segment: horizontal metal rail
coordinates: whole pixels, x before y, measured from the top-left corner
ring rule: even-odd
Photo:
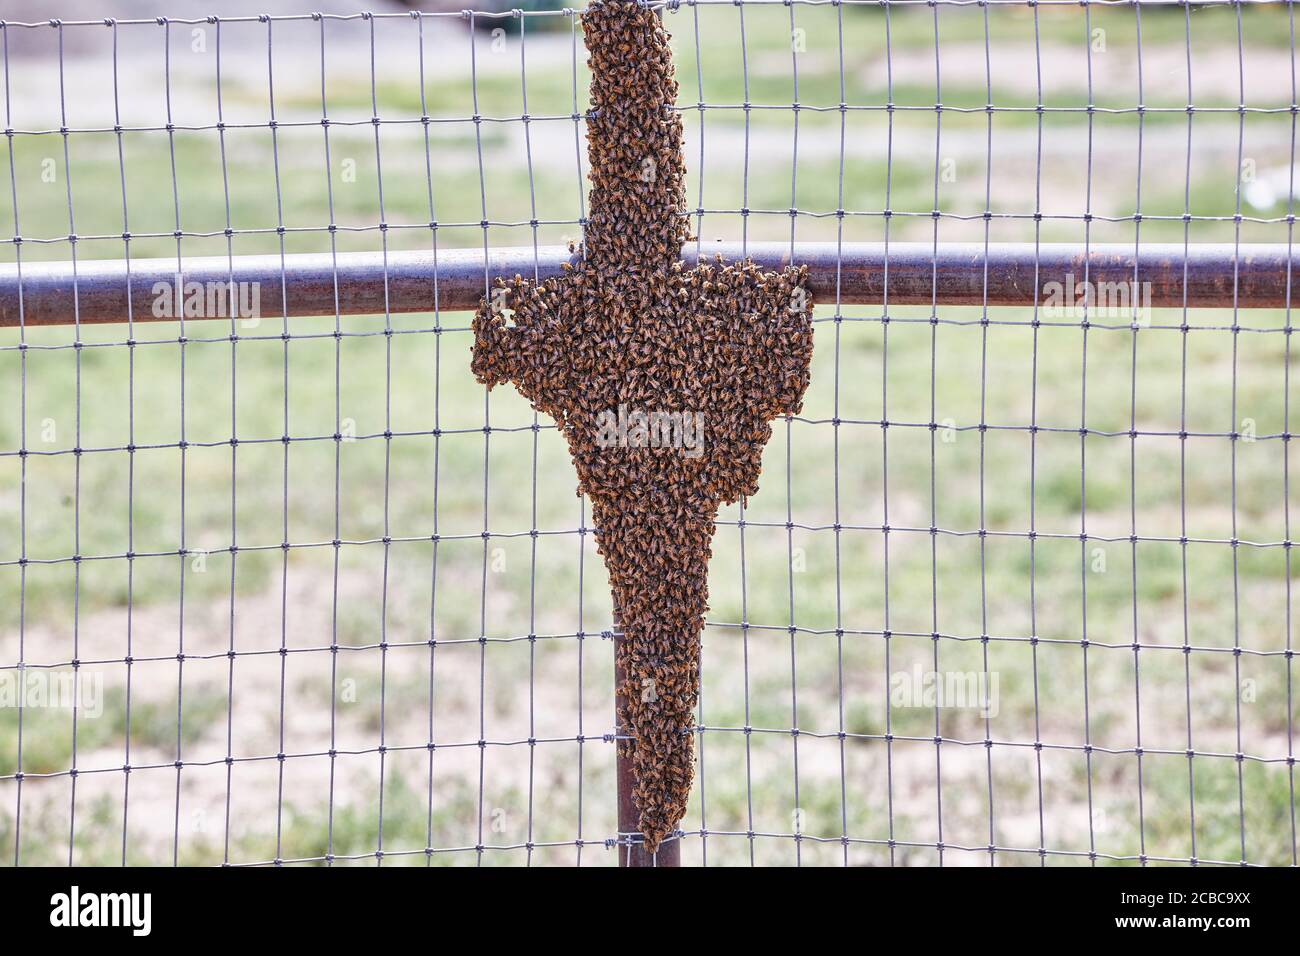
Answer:
[[[1090,305],[1109,305],[1127,287],[1126,307],[1169,308],[1287,308],[1297,254],[1288,244],[1143,244],[1137,252],[1132,244],[933,243],[797,243],[792,257],[790,243],[749,242],[742,251],[763,268],[777,269],[795,262],[808,265],[812,291],[817,303],[883,304],[900,305],[1079,307],[1086,295]],[[195,289],[221,289],[228,303],[238,302],[237,289],[257,288],[260,316],[314,316],[453,311],[477,308],[490,276],[553,277],[579,256],[562,246],[496,248],[488,251],[464,249],[418,252],[307,254],[197,258],[175,259],[87,260],[0,265],[0,327],[160,321],[181,318],[183,300]],[[689,243],[682,251],[687,263],[702,257],[742,258],[740,242]],[[231,313],[225,308],[185,318],[228,318]]]

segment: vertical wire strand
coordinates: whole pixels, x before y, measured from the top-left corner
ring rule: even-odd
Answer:
[[[1180,548],[1184,682],[1185,688],[1190,860],[1195,861],[1197,857],[1195,782],[1195,754],[1193,734],[1193,716],[1188,566],[1187,483],[1186,441],[1187,435],[1189,270],[1191,211],[1191,191],[1194,117],[1192,68],[1191,9],[1189,4],[1184,9],[1184,31],[1186,50],[1187,90],[1187,118],[1184,204],[1182,298],[1182,330],[1180,336],[1179,481]]]
[[[1039,9],[1036,4],[1033,9],[1036,111],[1034,210],[1034,298],[1031,317],[1030,430],[1029,521],[1029,628],[1034,721],[1035,774],[1037,795],[1038,843],[1039,866],[1046,867],[1047,863],[1043,784],[1043,754],[1039,669],[1039,641],[1037,580],[1038,490],[1039,355],[1040,311],[1040,260],[1042,229],[1042,186],[1044,107]]]
[[[124,747],[121,863],[125,866],[127,809],[129,794],[130,745],[132,721],[134,599],[135,593],[135,483],[136,469],[135,392],[136,350],[131,271],[131,238],[125,155],[122,125],[119,61],[119,33],[116,20],[110,20],[111,38],[112,88],[115,138],[122,206],[122,235],[127,293],[128,418],[127,423],[127,571],[126,590],[124,720]]]
[[[537,609],[538,467],[540,424],[539,414],[534,409],[531,423],[530,528],[528,639],[529,643],[528,714],[528,758],[526,863],[531,867],[533,859],[536,752],[536,684],[537,648],[536,623]],[[518,10],[520,30],[520,74],[522,118],[529,189],[530,223],[534,262],[534,285],[540,282],[538,219],[530,116],[528,107],[526,42],[528,17]],[[578,705],[581,712],[583,704],[580,694]]]
[[[73,594],[72,663],[73,685],[71,725],[69,838],[68,851],[70,862],[73,857],[76,827],[76,791],[78,775],[78,731],[80,675],[80,610],[82,583],[81,563],[82,409],[83,348],[81,323],[77,249],[77,232],[75,223],[69,141],[63,24],[57,25],[59,76],[59,104],[72,279],[74,334],[74,437],[73,522]]]
[[[1096,831],[1096,814],[1093,789],[1094,774],[1091,735],[1091,706],[1089,680],[1088,601],[1087,576],[1088,571],[1087,498],[1086,465],[1087,455],[1087,367],[1089,327],[1088,316],[1089,300],[1085,297],[1082,309],[1080,356],[1080,436],[1079,459],[1080,503],[1079,510],[1081,643],[1084,716],[1084,751],[1087,779],[1089,862],[1095,867],[1097,860]],[[1084,228],[1084,289],[1089,288],[1089,276],[1093,180],[1094,108],[1091,7],[1084,6],[1084,40],[1087,70],[1087,137]]]
[[[222,44],[221,21],[215,18],[215,39],[214,74],[216,100],[218,152],[222,172],[228,276],[228,294],[231,298],[232,380],[231,432],[232,440],[232,463],[231,467],[232,513],[231,517],[232,549],[230,588],[230,617],[227,672],[226,743],[226,769],[223,834],[223,863],[228,865],[230,861],[230,826],[233,783],[233,755],[236,642],[235,626],[236,592],[235,556],[233,550],[237,545],[237,527],[234,504],[234,491],[236,479],[234,440],[237,434],[236,403],[234,399],[234,358],[236,329],[234,303],[238,301],[235,296],[233,236],[222,81]]]
[[[1140,862],[1146,866],[1146,828],[1145,783],[1142,736],[1141,678],[1140,652],[1142,645],[1139,623],[1137,515],[1137,384],[1140,322],[1137,311],[1139,307],[1138,279],[1141,256],[1142,192],[1145,120],[1145,96],[1143,66],[1141,6],[1134,4],[1136,50],[1137,96],[1136,191],[1134,213],[1134,243],[1133,312],[1130,322],[1129,457],[1129,492],[1131,615],[1134,691],[1134,715]]]
[[[325,19],[316,15],[319,27],[321,114],[331,268],[332,289],[334,302],[334,404],[333,523],[330,628],[331,632],[329,777],[327,798],[326,863],[332,867],[334,860],[334,832],[336,776],[337,772],[339,613],[339,590],[341,535],[341,497],[342,415],[341,411],[342,343],[343,338],[340,305],[340,279],[338,269],[337,226],[335,208],[327,88]],[[268,79],[270,75],[269,41],[271,24],[268,19]],[[273,125],[271,130],[273,149],[276,143],[276,133]],[[274,118],[274,98],[272,85],[271,107]],[[281,855],[277,837],[277,858]]]
[[[987,437],[989,250],[992,209],[993,119],[994,115],[988,5],[982,4],[986,104],[986,146],[983,247],[981,286],[980,346],[979,451],[978,455],[979,497],[980,634],[983,672],[981,676],[985,701],[989,702],[989,656],[986,481]],[[983,718],[988,810],[988,840],[989,866],[996,866],[996,841],[991,708],[985,706]]]
[[[939,7],[937,3],[931,6],[931,24],[934,50],[935,84],[935,137],[933,183],[931,296],[930,319],[929,420],[931,424],[929,439],[930,466],[929,473],[931,595],[931,618],[934,673],[940,674],[940,655],[938,527],[938,491],[936,433],[938,376],[937,357],[938,327],[938,247],[941,215],[940,202],[942,123],[943,115],[939,24]],[[939,701],[936,697],[934,712],[934,742],[936,758],[936,807],[938,864],[944,866],[943,794],[941,754],[943,741]],[[894,862],[893,845],[893,774],[890,770],[891,866]],[[886,674],[892,674],[890,633],[885,634],[886,660]],[[887,715],[886,730],[886,746],[892,762],[892,725]]]
[[[704,214],[705,154],[705,104],[700,37],[699,4],[692,4],[693,35],[696,79],[699,147],[697,171],[696,236],[696,259],[701,258]],[[696,707],[698,725],[696,758],[698,777],[698,790],[700,810],[700,840],[701,866],[708,867],[708,841],[706,767],[705,743],[707,734],[704,728],[708,723],[705,714],[704,643],[701,639],[700,658],[700,684]]]
[[[585,633],[585,565],[587,534],[585,495],[578,494],[578,552],[577,615],[578,619],[576,657],[577,671],[577,781],[577,829],[575,843],[575,865],[581,867],[584,844],[584,825],[585,721],[584,707]],[[571,9],[566,14],[570,22],[570,84],[572,119],[574,126],[574,133],[580,237],[580,245],[585,256],[586,197],[584,188],[585,176],[583,167],[582,134],[585,114],[579,111],[578,58],[578,12]],[[617,749],[617,720],[611,735]]]
[[[489,508],[490,444],[491,434],[489,390],[485,387],[483,391],[483,500],[482,523],[483,553],[480,600],[479,645],[479,741],[476,860],[480,867],[483,861],[483,822],[486,757],[486,624],[490,539]],[[491,296],[491,276],[488,268],[489,240],[489,221],[486,205],[486,176],[482,145],[482,119],[479,109],[475,15],[472,10],[469,14],[470,73],[471,93],[479,186],[484,267],[484,297]]]
[[[1241,654],[1242,646],[1240,622],[1241,605],[1240,588],[1240,544],[1238,540],[1238,459],[1239,432],[1238,401],[1240,335],[1239,294],[1239,269],[1241,256],[1242,210],[1241,201],[1246,109],[1245,96],[1245,63],[1241,0],[1235,0],[1238,82],[1238,130],[1235,175],[1235,201],[1233,243],[1232,303],[1231,420],[1229,425],[1231,492],[1231,527],[1233,610],[1233,635],[1235,747],[1239,816],[1240,853],[1243,866],[1247,861],[1245,791],[1242,729]]]
[[[888,386],[889,279],[889,255],[892,220],[893,165],[895,132],[894,78],[890,5],[882,4],[884,20],[884,43],[886,78],[886,151],[883,220],[882,226],[884,246],[882,285],[881,340],[882,552],[882,615],[883,623],[885,742],[887,818],[887,841],[890,865],[896,865],[892,723],[891,701],[888,692],[891,670],[891,618],[890,537],[888,431],[883,424],[889,419]],[[839,300],[842,270],[837,270],[836,339],[836,356],[838,360],[842,335],[842,304]],[[942,807],[940,781],[940,754],[936,745],[936,784],[938,840],[942,841]],[[930,419],[934,418],[932,405]],[[931,453],[933,464],[933,443]]]
[[[839,458],[839,423],[832,422],[835,535],[835,622],[836,650],[836,692],[840,791],[839,795],[842,863],[846,868],[849,864],[849,844],[845,701],[843,575],[841,523],[841,492]],[[836,282],[834,307],[836,351],[834,365],[834,390],[835,418],[839,413],[840,354],[839,350],[842,322],[842,276],[843,272],[844,192],[847,128],[846,87],[845,75],[843,5],[836,4],[837,67],[839,98],[839,123],[836,208]],[[887,303],[888,256],[886,251],[885,262],[884,298]]]
[[[276,228],[280,268],[280,286],[283,376],[283,451],[281,475],[281,530],[282,536],[281,555],[280,634],[278,688],[275,851],[274,860],[278,866],[283,858],[286,704],[286,690],[288,649],[287,644],[289,533],[288,527],[290,459],[289,368],[288,293],[286,271],[286,234],[275,96],[272,23],[269,17],[266,21],[267,36],[268,123],[272,148],[272,170],[276,196]],[[233,600],[233,564],[232,560],[232,614],[231,631],[232,653],[234,637]],[[322,80],[323,84],[324,55],[322,32]],[[331,808],[333,790],[331,769]]]
[[[12,103],[12,86],[8,28],[0,31],[4,61],[6,136],[8,147],[14,233],[15,269],[18,281],[19,412],[19,593],[17,674],[23,676],[26,663],[27,576],[28,566],[27,537],[27,506],[28,450],[27,446],[28,368],[27,334],[22,284],[22,234],[20,225],[14,142]],[[20,863],[22,839],[22,797],[24,778],[24,699],[20,696],[15,709],[15,811],[13,860],[16,868]]]
[[[800,793],[799,762],[799,721],[797,659],[797,635],[794,580],[793,515],[793,415],[785,417],[786,461],[786,507],[788,608],[791,696],[791,734],[794,814],[800,825],[794,828],[795,866],[802,865],[802,828],[803,815]],[[798,197],[797,176],[799,147],[799,103],[798,58],[795,6],[792,2],[788,8],[793,90],[793,115],[790,202],[790,261],[796,261],[795,249]]]
[[[215,86],[217,113],[218,152],[221,169],[228,273],[227,290],[230,318],[231,376],[230,446],[231,450],[230,475],[231,530],[227,686],[227,712],[226,743],[227,759],[224,852],[228,863],[229,841],[229,818],[233,779],[233,733],[236,645],[238,530],[237,486],[238,418],[237,364],[239,335],[238,317],[242,303],[234,277],[234,239],[221,70],[222,41],[220,20],[214,17],[209,20],[215,25]],[[287,610],[287,596],[282,582],[281,603],[281,639],[283,647]],[[282,552],[287,572],[287,549]],[[286,494],[288,477],[286,472],[284,479]],[[283,740],[278,751],[283,753]],[[282,539],[287,541],[287,529]],[[287,409],[287,386],[285,400]],[[287,378],[287,356],[285,374]]]
[[[383,856],[385,776],[387,767],[387,708],[389,583],[392,537],[391,514],[392,440],[392,345],[393,333],[390,297],[388,252],[388,226],[384,202],[381,139],[381,120],[378,106],[377,89],[374,15],[365,15],[369,28],[370,86],[375,152],[377,193],[383,277],[385,358],[384,399],[383,565],[381,589],[380,634],[380,693],[378,803],[376,865],[382,865]]]
[[[186,337],[185,308],[176,310],[180,328],[179,347],[180,390],[179,447],[180,462],[179,517],[177,639],[177,691],[175,765],[176,775],[174,808],[172,864],[177,866],[179,849],[179,823],[182,791],[186,588],[186,571],[189,560],[187,530],[187,455],[188,447],[186,421]],[[163,29],[164,59],[164,94],[175,231],[177,284],[181,283],[184,272],[182,243],[184,234],[179,196],[179,184],[172,105],[172,94],[170,20],[164,17],[158,20]]]
[[[1290,453],[1292,437],[1290,430],[1290,377],[1292,324],[1291,319],[1292,274],[1291,257],[1294,246],[1297,140],[1297,83],[1295,52],[1294,2],[1287,1],[1291,75],[1291,119],[1289,141],[1290,169],[1288,173],[1286,299],[1284,325],[1283,388],[1283,506],[1284,540],[1291,543],[1290,498]],[[1292,865],[1300,865],[1300,854],[1297,850],[1294,727],[1294,695],[1292,629],[1292,547],[1285,547],[1283,552],[1285,565],[1285,635],[1288,790]]]
[[[748,593],[745,527],[746,503],[742,497],[738,506],[739,525],[738,529],[739,545],[741,619],[744,689],[745,783],[748,850],[750,867],[756,865],[755,854],[751,696],[750,695],[750,626],[747,597]],[[741,187],[742,196],[741,211],[742,257],[747,249],[748,233],[750,118],[751,111],[748,62],[744,10],[743,2],[736,5],[738,19],[742,72],[744,124],[744,139]]]
[[[425,865],[432,866],[434,842],[433,831],[435,792],[435,767],[436,735],[435,731],[437,622],[437,588],[440,516],[439,482],[441,461],[441,362],[442,334],[438,278],[438,222],[433,189],[433,171],[425,60],[424,15],[418,10],[411,14],[417,25],[418,59],[422,134],[426,177],[426,193],[433,266],[431,284],[434,325],[433,409],[433,479],[430,590],[427,719],[427,789]]]

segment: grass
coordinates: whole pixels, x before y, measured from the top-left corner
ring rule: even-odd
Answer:
[[[510,388],[485,395],[471,377],[465,315],[416,315],[335,319],[263,320],[232,344],[223,324],[140,325],[129,349],[123,327],[32,329],[0,340],[0,660],[58,668],[75,657],[104,678],[104,716],[77,720],[75,804],[71,712],[23,711],[21,842],[17,844],[18,711],[0,710],[0,859],[47,863],[73,858],[129,863],[314,860],[443,864],[482,863],[611,863],[613,763],[607,585],[563,442]],[[1131,863],[1136,855],[1281,864],[1294,861],[1290,639],[1290,563],[1277,543],[1289,534],[1288,428],[1296,409],[1280,312],[1230,313],[1160,313],[1141,331],[1031,322],[1027,309],[978,310],[890,308],[891,323],[819,306],[812,383],[800,418],[776,425],[758,497],[719,516],[705,645],[700,770],[686,829],[685,857],[714,863],[939,863],[940,821],[945,863],[984,863],[992,839],[998,865],[1037,865],[1039,845],[1068,852],[1050,864]],[[66,236],[69,179],[78,236],[80,258],[121,256],[123,177],[133,256],[176,256],[175,225],[219,234],[231,219],[234,254],[278,251],[281,216],[288,252],[329,249],[330,191],[340,250],[376,248],[380,186],[370,125],[330,127],[331,165],[324,160],[317,75],[305,67],[276,81],[279,130],[228,130],[224,163],[214,132],[139,132],[95,135],[51,136],[14,136],[12,164],[24,237]],[[571,40],[561,32],[529,37],[528,97],[534,138],[531,189],[521,124],[456,122],[474,107],[451,47],[425,90],[386,74],[375,90],[384,118],[430,116],[430,183],[421,124],[381,127],[384,213],[391,248],[428,248],[431,189],[439,244],[478,245],[483,217],[577,220],[580,191],[573,151]],[[1236,211],[1238,116],[1198,113],[1189,168],[1184,113],[1095,115],[1090,179],[1086,113],[1044,114],[1043,209],[1132,216],[1182,216],[1187,182],[1196,216]],[[691,197],[710,208],[833,211],[840,204],[839,111],[800,113],[797,164],[789,112],[729,110],[704,111],[705,165],[698,165],[700,114],[686,110]],[[746,8],[743,61],[735,7],[699,10],[703,92],[696,86],[695,10],[670,14],[685,105],[749,101],[790,104],[789,8]],[[936,160],[934,112],[896,110],[887,178],[884,110],[848,113],[842,205],[864,214],[892,207],[890,239],[931,239]],[[938,191],[946,212],[1032,211],[1039,120],[1032,110],[994,116],[980,114],[944,113],[938,151],[957,171]],[[939,9],[943,103],[980,108],[987,100],[981,7]],[[1000,676],[998,714],[890,703],[890,676],[937,666]],[[1236,11],[1209,8],[1192,15],[1196,104],[1235,105]],[[932,12],[891,11],[892,102],[934,106]],[[1087,103],[1080,10],[1039,9],[1047,105]],[[883,107],[889,100],[881,11],[845,9],[845,102]],[[837,8],[796,8],[808,48],[799,55],[799,102],[823,108],[840,103]],[[1107,39],[1092,101],[1118,109],[1137,103],[1133,11],[1092,10]],[[478,51],[478,110],[488,117],[522,112],[516,44],[502,57]],[[1174,65],[1186,53],[1182,10],[1142,12],[1142,62]],[[1251,114],[1241,135],[1260,170],[1289,160],[1289,118]],[[705,214],[700,234],[788,239],[789,216]],[[1283,10],[1243,11],[1250,60],[1289,51]],[[1032,50],[1032,11],[990,8],[989,34],[998,51]],[[329,115],[349,122],[370,116],[370,88],[344,71],[328,84]],[[225,108],[265,118],[264,77],[230,73]],[[1037,84],[994,58],[993,102],[1033,106]],[[1185,76],[1146,72],[1145,104],[1185,105]],[[846,217],[846,240],[882,239],[880,215]],[[835,238],[837,220],[799,217],[798,239]],[[1142,241],[1182,241],[1183,223],[1147,220]],[[1092,224],[1092,241],[1133,241],[1133,222]],[[1242,224],[1243,241],[1286,241],[1285,224]],[[183,255],[227,254],[220,235],[179,241]],[[68,257],[67,241],[23,244],[23,260]],[[942,221],[940,239],[983,239],[985,224]],[[1045,220],[1043,240],[1081,240],[1079,221]],[[991,239],[1033,239],[1032,221],[993,223]],[[1194,223],[1191,241],[1232,240],[1230,223]],[[531,229],[492,226],[493,244],[527,244]],[[537,230],[544,243],[578,232],[562,223]],[[1247,89],[1252,106],[1286,92]],[[133,772],[124,787],[128,720]],[[479,192],[480,134],[487,192]]]

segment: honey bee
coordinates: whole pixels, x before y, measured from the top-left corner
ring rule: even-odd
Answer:
[[[633,759],[643,844],[650,853],[674,831],[685,810],[693,775],[694,713],[699,692],[701,635],[708,604],[708,560],[718,507],[757,493],[762,449],[771,434],[771,419],[799,411],[812,354],[811,297],[805,268],[765,274],[750,261],[727,263],[719,256],[687,268],[680,255],[689,238],[681,123],[667,35],[655,12],[633,3],[596,0],[581,14],[592,73],[588,134],[591,189],[582,255],[539,288],[517,275],[508,284],[513,327],[484,300],[474,318],[473,373],[489,387],[509,380],[537,409],[559,423],[575,464],[579,492],[592,502],[597,548],[609,571],[619,632],[615,644],[620,752]],[[596,439],[604,414],[621,406],[701,414],[708,423],[702,455],[690,459],[672,448],[610,447]],[[654,157],[656,176],[647,183],[638,178],[642,157]],[[649,699],[641,692],[647,679],[656,687]],[[797,294],[806,308],[787,308]]]

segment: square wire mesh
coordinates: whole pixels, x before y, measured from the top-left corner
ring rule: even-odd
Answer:
[[[47,327],[1,331],[0,670],[10,694],[0,713],[0,853],[17,863],[614,863],[616,831],[610,598],[561,437],[507,388],[486,395],[468,376],[468,321],[443,312],[431,277],[430,314],[292,318],[278,289],[260,289],[263,317]],[[1290,311],[1095,309],[891,305],[819,304],[812,385],[802,414],[776,426],[758,497],[719,516],[704,653],[695,794],[681,842],[688,863],[937,864],[1296,863],[1289,452]],[[1077,242],[1292,242],[1297,88],[1292,3],[779,2],[698,0],[662,7],[675,47],[699,246],[716,239],[855,242]],[[541,245],[580,236],[585,213],[585,58],[576,11],[409,13],[382,12],[4,23],[7,263],[145,258],[243,255]]]

